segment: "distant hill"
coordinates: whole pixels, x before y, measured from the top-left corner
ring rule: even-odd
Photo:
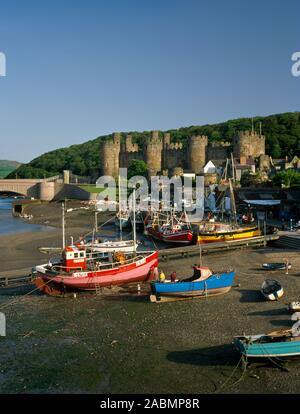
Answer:
[[[85,176],[94,175],[99,167],[100,156],[101,157],[99,144],[101,140],[109,137],[111,135],[107,135],[85,142],[85,143],[55,150],[44,154],[36,158],[29,163],[20,166],[8,176],[14,179],[16,172],[19,178],[41,178],[59,174],[65,169],[69,169],[75,174]],[[260,117],[253,117],[254,129],[258,132],[261,124],[262,132],[266,137],[266,153],[270,155],[274,158],[279,158],[294,155],[300,155],[300,112],[292,112]],[[225,141],[232,142],[232,138],[238,131],[251,130],[252,124],[252,118],[238,118],[240,119],[230,120],[222,123],[209,125],[184,127],[177,129],[172,129],[164,132],[170,132],[172,142],[179,141],[185,143],[188,137],[196,134],[203,135],[207,135],[210,141]],[[138,132],[127,131],[132,135],[135,142],[141,142],[150,136],[150,131]],[[122,133],[122,137],[125,137],[125,133]]]
[[[4,178],[9,174],[16,169],[21,166],[21,163],[17,162],[18,161],[0,160],[0,178]]]

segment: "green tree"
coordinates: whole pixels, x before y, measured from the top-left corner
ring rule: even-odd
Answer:
[[[78,145],[73,145],[67,148],[58,149],[39,156],[26,165],[20,167],[7,177],[14,178],[17,172],[18,178],[25,178],[34,174],[51,176],[60,173],[65,169],[71,170],[74,174],[88,176],[94,174],[96,169],[99,167],[102,155],[100,151],[100,142],[106,139],[110,139],[112,135],[105,135]],[[257,117],[253,118],[253,125],[255,130],[258,131],[261,124],[262,132],[266,137],[266,153],[276,158],[294,155],[300,155],[300,112],[295,112],[267,116],[269,117]],[[194,125],[177,129],[165,131],[171,133],[171,142],[182,142],[184,149],[188,142],[188,138],[193,135],[207,135],[209,141],[226,141],[231,143],[235,134],[239,131],[251,130],[252,126],[252,118],[241,118],[217,124],[200,126]],[[150,131],[139,132],[133,131],[128,131],[132,136],[134,142],[142,146],[145,141],[150,138]],[[121,136],[123,141],[126,134],[122,132]]]
[[[271,149],[271,154],[272,158],[276,159],[280,158],[281,154],[281,148],[278,142],[274,144],[272,150]]]
[[[276,173],[272,180],[273,185],[277,186],[281,186],[283,185],[288,188],[291,187],[296,186],[300,186],[300,173],[294,170],[290,169],[289,169],[285,171],[281,171],[277,173]]]
[[[129,179],[134,176],[138,176],[136,175],[147,177],[148,172],[148,168],[146,163],[142,160],[133,160],[129,163],[128,170],[128,179]]]

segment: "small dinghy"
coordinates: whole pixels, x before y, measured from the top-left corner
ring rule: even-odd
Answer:
[[[300,312],[296,312],[292,314],[291,319],[293,321],[299,321],[300,319]]]
[[[290,302],[288,306],[289,311],[293,313],[296,312],[300,312],[300,302],[298,301],[293,301],[295,302]]]
[[[286,270],[286,268],[291,269],[291,263],[288,263],[288,267],[285,262],[284,264],[283,262],[281,263],[265,263],[262,265],[263,269],[268,270]]]
[[[283,296],[283,289],[281,285],[278,281],[271,279],[266,279],[263,283],[261,288],[261,292],[266,299],[271,300],[277,300]]]
[[[300,320],[293,325],[291,329],[275,331],[267,334],[253,335],[235,337],[233,343],[237,351],[239,351],[242,355],[253,358],[253,357],[258,358],[279,358],[300,356]]]
[[[202,267],[194,266],[194,272],[193,276],[179,281],[175,283],[163,283],[156,281],[151,282],[151,293],[150,298],[151,302],[161,302],[171,300],[169,299],[177,300],[185,298],[198,297],[197,298],[223,294],[229,292],[234,282],[235,272],[231,271],[223,273],[214,274],[206,267]]]

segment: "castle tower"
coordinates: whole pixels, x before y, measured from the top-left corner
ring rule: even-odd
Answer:
[[[125,143],[125,151],[127,152],[131,152],[132,144],[132,135],[128,134],[127,136],[126,134]]]
[[[167,151],[170,145],[171,140],[170,135],[170,133],[164,133],[163,142],[163,146],[162,163],[162,171],[168,170],[168,165]]]
[[[250,158],[248,157],[256,158],[260,156],[265,154],[265,136],[259,134],[254,131],[242,131],[237,134],[233,139],[233,154],[235,158]]]
[[[146,143],[145,148],[145,160],[148,166],[148,169],[149,177],[156,175],[162,170],[162,153],[163,145],[162,141],[159,136],[159,131],[152,131],[150,140]]]
[[[192,136],[189,141],[188,149],[188,169],[197,174],[200,173],[206,162],[206,151],[208,143],[208,137],[206,136]]]
[[[168,146],[169,144],[170,146],[171,139],[170,137],[170,133],[165,133],[164,132],[163,143],[164,148]]]
[[[108,175],[117,178],[119,174],[119,170],[120,164],[119,166],[120,148],[121,138],[120,133],[114,133],[112,139],[104,140],[100,143],[101,162],[100,171],[101,175]]]

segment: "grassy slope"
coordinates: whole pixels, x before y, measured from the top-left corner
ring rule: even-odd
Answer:
[[[2,160],[0,160],[0,178],[4,178],[13,171],[21,165],[22,164],[16,161]]]

